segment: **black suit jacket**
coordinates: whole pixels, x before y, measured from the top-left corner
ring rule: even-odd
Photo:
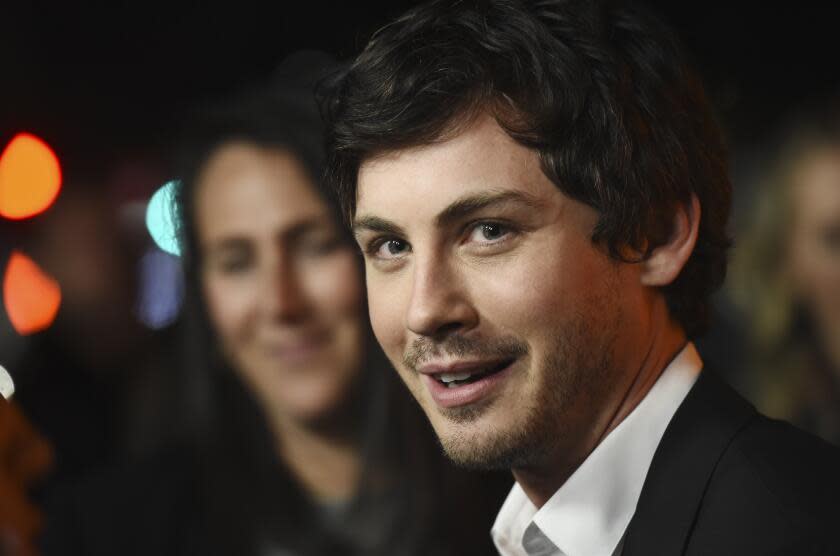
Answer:
[[[634,515],[626,533],[623,556],[840,555],[840,450],[785,423],[766,418],[710,371],[705,369],[671,421],[655,454]]]

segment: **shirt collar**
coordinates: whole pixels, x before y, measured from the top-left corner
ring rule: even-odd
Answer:
[[[528,553],[522,548],[522,539],[531,522],[566,556],[593,556],[610,555],[618,545],[634,513],[645,478],[657,447],[669,422],[696,380],[702,367],[702,362],[693,344],[689,342],[665,369],[647,395],[621,423],[607,435],[554,495],[538,510],[516,483],[499,512],[492,531],[494,541],[502,555],[523,555]]]

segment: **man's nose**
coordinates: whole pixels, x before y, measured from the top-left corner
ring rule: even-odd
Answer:
[[[440,258],[430,257],[424,260],[417,257],[413,271],[413,283],[406,318],[406,327],[415,334],[428,337],[441,337],[453,332],[466,330],[475,326],[478,320],[477,314],[466,290],[463,277],[453,262]]]

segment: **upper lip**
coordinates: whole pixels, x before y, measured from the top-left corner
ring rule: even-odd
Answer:
[[[507,360],[503,359],[487,359],[489,360],[471,361],[457,361],[445,363],[441,362],[434,362],[426,363],[417,367],[417,373],[433,376],[448,373],[455,373],[474,372],[496,366]]]
[[[292,351],[300,349],[318,345],[327,340],[327,334],[322,332],[316,332],[278,339],[269,340],[262,342],[265,349],[273,351]]]

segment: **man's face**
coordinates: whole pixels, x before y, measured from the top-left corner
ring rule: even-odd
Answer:
[[[594,446],[618,406],[629,381],[626,370],[645,303],[636,267],[615,262],[589,240],[599,215],[593,209],[564,195],[541,171],[538,154],[514,142],[491,117],[483,117],[454,138],[425,147],[393,152],[365,162],[360,169],[355,234],[365,256],[369,305],[373,329],[387,355],[425,411],[449,456],[462,464],[480,467],[525,467],[564,458],[575,459],[582,448]]]

